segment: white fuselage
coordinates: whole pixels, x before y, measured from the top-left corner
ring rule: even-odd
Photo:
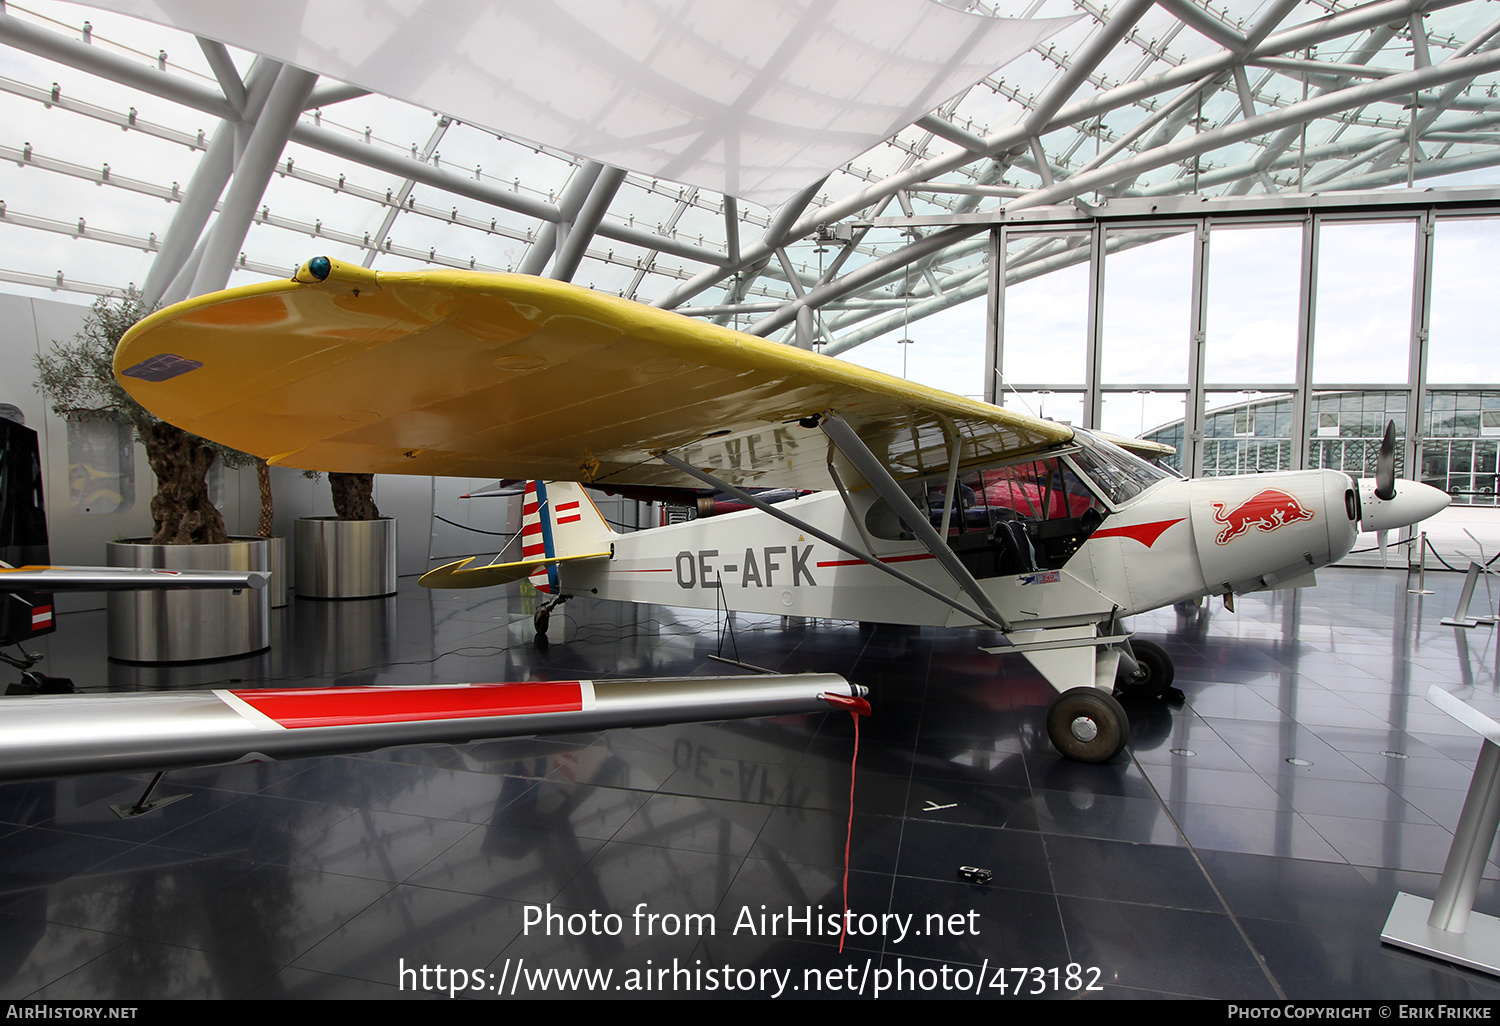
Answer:
[[[1356,538],[1358,508],[1349,476],[1335,471],[1318,470],[1278,474],[1160,481],[1112,510],[1062,565],[980,578],[979,584],[1009,625],[1032,630],[1095,623],[1113,614],[1125,616],[1202,595],[1261,590],[1307,582],[1311,571],[1345,556]],[[564,591],[609,599],[750,612],[939,626],[973,626],[979,621],[791,525],[755,509],[613,537],[613,558],[561,567]],[[848,509],[837,492],[814,493],[779,504],[776,508],[862,552],[867,546],[850,512],[864,520],[876,498],[867,491],[853,494]],[[881,561],[972,608],[972,601],[919,541],[871,537],[871,553]]]

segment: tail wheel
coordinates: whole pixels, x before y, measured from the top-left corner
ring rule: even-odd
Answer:
[[[1128,739],[1129,723],[1124,709],[1113,696],[1095,687],[1077,687],[1064,692],[1055,699],[1047,714],[1047,728],[1050,739],[1059,752],[1067,758],[1087,763],[1103,763],[1114,759],[1124,748]]]
[[[1128,698],[1152,698],[1161,696],[1172,684],[1175,678],[1174,664],[1163,647],[1152,642],[1141,640],[1131,640],[1130,646],[1138,665],[1137,671],[1133,674],[1123,672],[1117,677],[1116,687],[1120,694]]]
[[[535,631],[534,644],[537,649],[547,649],[549,642],[547,635],[550,619],[550,604],[536,610],[534,614],[534,627]]]

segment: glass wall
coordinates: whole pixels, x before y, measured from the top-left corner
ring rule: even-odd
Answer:
[[[1101,380],[1105,387],[1129,383],[1187,384],[1188,344],[1191,332],[1193,233],[1181,228],[1168,232],[1106,231],[1102,325]]]
[[[1316,317],[1313,338],[1313,381],[1317,384],[1360,383],[1403,383],[1407,380],[1412,329],[1412,295],[1416,224],[1413,220],[1372,223],[1325,222],[1319,225],[1316,289]]]
[[[1230,393],[1210,393],[1207,400],[1208,412],[1204,422],[1204,435],[1201,476],[1213,476],[1279,471],[1293,468],[1293,403],[1291,395],[1269,396],[1250,390]]]
[[[1206,299],[1207,307],[1203,373],[1206,381],[1221,384],[1281,384],[1291,389],[1297,375],[1299,294],[1302,228],[1299,223],[1263,226],[1215,225],[1210,233]]]
[[[1017,383],[1048,386],[1085,384],[1089,333],[1090,239],[1088,233],[1065,233],[1057,235],[1031,235],[1016,233],[1007,237],[1005,259],[1006,283],[1001,331],[1001,384],[1008,394]]]
[[[1174,464],[1185,473],[1216,476],[1324,466],[1371,477],[1387,422],[1396,425],[1398,475],[1420,477],[1448,491],[1456,502],[1495,506],[1500,488],[1500,320],[1493,312],[1491,280],[1500,261],[1500,218],[1475,209],[1411,203],[1386,213],[1291,210],[1257,217],[1215,214],[1153,225],[1070,222],[1050,234],[1035,224],[998,229],[1007,259],[998,365],[1007,390],[1002,405],[1123,435],[1143,435],[1177,447]]]
[[[1375,477],[1377,459],[1387,424],[1394,423],[1396,430],[1396,469],[1398,477],[1404,476],[1404,458],[1407,415],[1407,393],[1400,391],[1347,391],[1314,394],[1309,405],[1309,436],[1306,467],[1342,470],[1358,477]]]
[[[1432,391],[1425,397],[1422,410],[1422,440],[1421,479],[1448,492],[1456,502],[1474,505],[1495,505],[1500,482],[1497,478],[1497,446],[1500,442],[1500,391]]]

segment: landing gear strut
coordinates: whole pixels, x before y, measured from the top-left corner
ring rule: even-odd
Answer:
[[[1116,689],[1123,696],[1129,698],[1159,698],[1172,684],[1175,677],[1175,669],[1170,657],[1162,646],[1148,641],[1133,639],[1129,644],[1138,666],[1135,673],[1120,672],[1116,680]]]
[[[540,650],[545,650],[549,645],[547,634],[550,621],[550,614],[555,607],[566,601],[569,596],[562,594],[558,594],[536,608],[533,617],[533,623],[535,632],[534,647]]]
[[[1047,728],[1050,739],[1059,752],[1068,758],[1087,763],[1103,763],[1112,760],[1124,749],[1129,733],[1129,722],[1124,709],[1114,697],[1101,689],[1087,686],[1072,688],[1055,698],[1047,714]]]

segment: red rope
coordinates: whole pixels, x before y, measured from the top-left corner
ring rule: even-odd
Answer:
[[[844,914],[841,926],[839,952],[842,953],[848,922],[848,886],[854,805],[855,783],[859,741],[859,716],[872,714],[869,702],[862,698],[825,693],[819,697],[831,704],[846,708],[850,713],[854,723],[854,746],[851,773],[848,822],[846,835],[845,858],[843,881],[843,896]]]
[[[859,713],[852,708],[850,712],[854,727],[854,744],[851,771],[848,826],[847,826],[843,883],[843,899],[844,913],[841,929],[839,950],[842,954],[848,919],[848,887],[854,806],[855,781],[859,742]]]

